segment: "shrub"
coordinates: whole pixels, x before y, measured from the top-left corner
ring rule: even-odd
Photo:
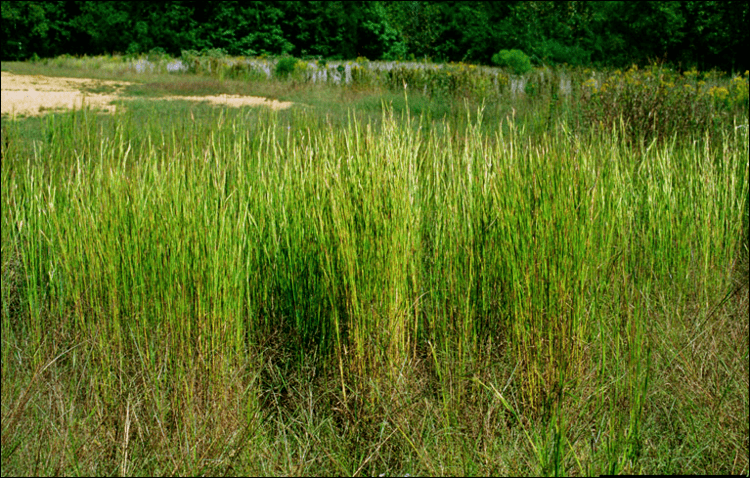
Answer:
[[[168,59],[169,57],[165,50],[160,47],[156,47],[151,49],[147,55],[147,59],[152,62],[157,62]]]
[[[532,69],[530,58],[523,52],[519,50],[514,49],[510,50],[501,50],[498,54],[493,55],[492,60],[497,66],[511,68],[516,75],[521,75],[526,73]]]
[[[293,72],[297,63],[297,59],[293,57],[282,57],[278,62],[275,69],[275,73],[278,78],[285,79]]]

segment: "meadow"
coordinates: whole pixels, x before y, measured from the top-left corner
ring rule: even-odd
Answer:
[[[1,65],[4,72],[130,80],[115,115],[86,109],[2,120],[2,475],[455,475],[734,474],[749,473],[748,186],[748,76],[650,67],[608,72],[542,67],[524,75],[469,65],[376,64],[364,61],[321,65],[296,62],[286,71],[270,60],[229,59],[186,52],[180,62],[167,58],[63,58]],[[162,95],[253,94],[296,103],[291,109],[226,108],[187,101],[154,101]]]

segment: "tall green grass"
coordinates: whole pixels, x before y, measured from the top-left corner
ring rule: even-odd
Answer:
[[[41,140],[22,151],[19,124],[4,125],[2,188],[3,464],[23,472],[30,446],[17,424],[35,412],[26,409],[29,397],[52,363],[83,370],[84,391],[65,392],[93,404],[113,445],[113,462],[120,473],[236,471],[259,458],[246,444],[255,440],[289,440],[295,417],[273,437],[266,436],[269,417],[284,420],[284,400],[300,373],[331,378],[331,413],[294,435],[334,441],[357,423],[379,447],[365,456],[317,452],[332,468],[308,468],[347,474],[379,472],[377,466],[405,466],[405,462],[379,456],[382,444],[397,439],[418,473],[492,472],[476,464],[478,450],[458,454],[472,459],[446,468],[439,464],[442,439],[399,419],[408,402],[393,401],[386,388],[427,379],[424,403],[438,403],[435,421],[457,429],[467,422],[462,413],[476,406],[521,435],[535,472],[550,474],[664,470],[646,458],[656,445],[649,418],[656,386],[668,373],[658,355],[672,352],[669,310],[681,310],[696,341],[733,288],[738,260],[748,251],[748,129],[732,128],[713,139],[653,142],[636,146],[620,137],[624,128],[575,134],[564,124],[532,134],[511,119],[487,124],[480,108],[458,124],[395,113],[385,105],[380,121],[363,123],[354,113],[343,127],[331,126],[303,107],[284,113],[252,110],[215,110],[200,121],[162,119],[156,106],[145,124],[126,111],[107,121],[86,110],[46,117]],[[712,470],[747,472],[747,459],[730,468],[709,460],[700,462]],[[22,371],[33,371],[27,387],[7,385]],[[67,462],[62,469],[49,464],[42,471],[86,472]],[[153,441],[161,443],[164,461],[148,453]],[[213,437],[215,444],[188,445],[198,437]],[[737,393],[730,377],[723,396]],[[734,352],[747,354],[746,336]],[[498,363],[508,364],[508,372],[496,374]],[[747,382],[747,367],[734,380]],[[676,470],[696,471],[684,462]],[[486,440],[506,432],[486,432]],[[527,472],[521,464],[510,473]]]

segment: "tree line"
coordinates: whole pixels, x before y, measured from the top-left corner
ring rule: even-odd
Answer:
[[[136,54],[157,50],[177,57],[185,50],[218,50],[234,56],[289,55],[300,58],[395,60],[421,59],[488,64],[499,50],[521,49],[536,64],[560,64],[614,67],[658,61],[685,68],[743,71],[749,68],[748,54],[740,54],[748,44],[748,1],[503,1],[251,1],[3,1],[2,6],[2,60],[16,60],[63,55]]]

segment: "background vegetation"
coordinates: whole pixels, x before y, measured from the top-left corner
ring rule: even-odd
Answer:
[[[290,55],[300,58],[399,60],[430,58],[436,61],[467,62],[488,65],[498,51],[517,49],[527,54],[536,65],[566,64],[602,67],[623,67],[659,60],[683,69],[743,71],[750,67],[745,48],[750,42],[748,31],[748,1],[592,2],[580,1],[448,2],[426,1],[321,2],[315,1],[246,2],[128,1],[87,2],[83,1],[3,1],[0,46],[3,61],[63,55],[137,54],[154,50],[177,56],[184,50],[222,50],[231,56]]]
[[[730,76],[658,66],[602,71],[580,68],[540,68],[524,73],[459,64],[344,62],[316,63],[314,72],[339,73],[339,82],[316,80],[306,62],[234,58],[215,52],[171,58],[159,53],[126,57],[65,57],[1,66],[16,73],[109,78],[131,81],[114,116],[86,109],[26,118],[2,118],[2,469],[4,474],[142,475],[544,475],[622,473],[748,474],[749,361],[748,356],[748,73]],[[259,95],[294,101],[298,105],[286,111],[215,107],[161,97],[210,93]]]

